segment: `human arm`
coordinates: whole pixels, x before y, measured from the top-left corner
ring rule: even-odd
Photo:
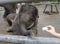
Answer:
[[[55,31],[55,27],[54,27],[50,25],[47,26],[42,28],[42,30],[43,30],[50,33],[51,34],[56,37],[60,37],[60,33],[58,33]]]

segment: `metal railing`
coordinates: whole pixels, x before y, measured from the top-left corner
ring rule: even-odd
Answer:
[[[24,2],[22,3],[27,2],[25,3],[34,2],[41,2],[48,1],[52,2],[50,1],[54,2],[54,0],[0,0],[0,4],[11,3],[20,3]],[[58,1],[57,0],[57,2],[58,2]]]
[[[60,39],[59,38],[55,38],[49,37],[51,38],[47,37],[31,37],[23,36],[11,35],[1,35],[0,33],[0,41],[7,42],[15,43],[26,44],[60,44]]]

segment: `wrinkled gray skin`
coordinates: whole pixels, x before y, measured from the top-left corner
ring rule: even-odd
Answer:
[[[13,23],[15,19],[15,17],[19,14],[14,13],[10,13],[12,14],[7,15],[5,19],[8,20],[9,20]]]
[[[12,31],[12,33],[16,35],[29,36],[33,36],[33,31],[31,29],[27,30],[27,28],[30,24],[31,25],[32,22],[36,22],[36,18],[38,17],[38,11],[36,7],[32,5],[22,5],[20,9],[19,13],[16,18],[13,24],[12,23],[12,27],[8,30],[11,31]]]
[[[4,7],[5,11],[3,17],[7,22],[10,27],[12,25],[12,21],[11,23],[10,19],[7,18],[8,15],[12,13],[16,13],[17,5],[14,3],[11,3],[7,4],[0,4],[0,6]]]

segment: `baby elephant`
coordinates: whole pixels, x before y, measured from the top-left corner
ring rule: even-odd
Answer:
[[[13,22],[11,28],[8,30],[8,32],[12,32],[13,34],[15,34],[15,35],[22,35],[22,36],[33,36],[37,34],[37,27],[36,27],[37,26],[37,21],[38,19],[37,18],[38,18],[38,11],[37,8],[34,6],[33,5],[27,5],[27,4],[26,5],[23,5],[21,7],[18,15],[15,17],[14,23]],[[36,29],[35,29],[36,28]]]

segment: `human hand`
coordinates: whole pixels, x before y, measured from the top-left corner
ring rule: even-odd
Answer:
[[[56,33],[55,29],[56,28],[50,25],[47,26],[42,28],[42,30],[48,32],[52,34]]]

